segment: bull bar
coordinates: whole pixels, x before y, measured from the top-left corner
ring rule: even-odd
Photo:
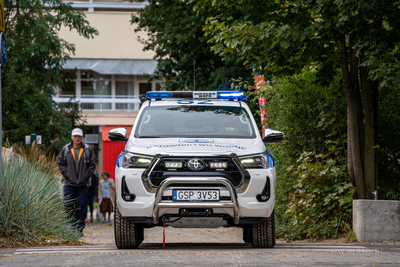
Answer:
[[[237,200],[237,195],[233,185],[228,179],[215,177],[192,177],[189,179],[175,178],[171,177],[166,179],[161,183],[156,192],[156,196],[154,205],[153,210],[153,220],[154,224],[157,224],[159,220],[159,209],[162,208],[232,208],[234,212],[234,219],[233,217],[234,224],[239,224],[240,216],[240,211]],[[230,194],[231,198],[231,202],[186,202],[188,203],[182,202],[177,203],[171,202],[162,202],[162,198],[164,190],[171,184],[221,184],[225,186],[228,190]]]

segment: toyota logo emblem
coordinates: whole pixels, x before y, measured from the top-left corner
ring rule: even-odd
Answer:
[[[203,160],[197,158],[193,158],[188,161],[188,165],[187,165],[190,170],[194,171],[198,171],[202,170],[205,166],[204,162],[203,161]]]

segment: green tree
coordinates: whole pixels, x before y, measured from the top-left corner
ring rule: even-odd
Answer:
[[[224,90],[229,89],[230,78],[247,77],[250,79],[251,72],[242,65],[237,65],[234,59],[224,60],[210,51],[212,45],[208,43],[210,38],[205,36],[202,30],[205,25],[206,20],[211,14],[203,10],[196,15],[194,9],[194,5],[187,0],[149,0],[147,6],[132,17],[132,23],[136,23],[138,27],[135,31],[147,31],[147,38],[140,41],[145,45],[144,50],[153,50],[158,64],[155,74],[166,79],[165,89],[170,90],[184,90],[182,89],[197,90]]]
[[[212,35],[213,50],[225,59],[233,57],[240,58],[248,68],[254,65],[257,73],[270,77],[274,75],[292,74],[311,64],[318,66],[320,81],[324,82],[333,75],[335,68],[341,69],[347,104],[347,157],[348,179],[357,189],[357,198],[374,198],[372,193],[377,187],[377,124],[378,88],[399,82],[398,63],[398,46],[400,38],[400,30],[399,1],[387,0],[366,0],[362,1],[344,0],[271,0],[264,1],[254,0],[195,0],[198,9],[221,14],[209,18],[205,30],[207,36]],[[235,18],[230,15],[242,11],[242,18]]]
[[[275,210],[276,218],[276,233],[278,237],[290,240],[306,238],[312,239],[329,238],[342,235],[346,230],[344,225],[351,223],[351,211],[352,197],[355,188],[347,182],[346,154],[346,101],[344,97],[344,92],[338,72],[329,86],[322,86],[316,83],[316,70],[313,66],[302,70],[300,74],[274,80],[272,85],[263,94],[267,99],[266,107],[269,127],[281,130],[285,133],[285,140],[278,145],[274,144],[267,144],[268,151],[274,156],[277,163],[276,168],[278,176]],[[254,93],[259,94],[262,89]]]
[[[5,0],[5,18],[8,59],[6,67],[1,68],[2,76],[2,100],[3,128],[5,135],[11,143],[24,141],[24,136],[32,133],[41,134],[44,142],[48,144],[56,138],[69,138],[71,129],[81,116],[78,108],[72,104],[66,109],[62,110],[52,99],[56,88],[63,85],[62,72],[64,63],[74,51],[74,45],[60,38],[58,32],[62,26],[74,30],[86,38],[92,38],[98,31],[90,26],[82,11],[74,10],[70,4],[60,0],[14,0]]]

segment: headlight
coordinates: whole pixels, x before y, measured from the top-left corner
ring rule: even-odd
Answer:
[[[152,158],[145,157],[138,155],[133,154],[129,152],[125,152],[122,159],[122,167],[125,168],[145,168],[149,166],[152,160]]]
[[[269,160],[267,154],[264,153],[262,154],[252,156],[248,156],[240,158],[240,161],[242,165],[246,168],[268,168],[269,166]]]

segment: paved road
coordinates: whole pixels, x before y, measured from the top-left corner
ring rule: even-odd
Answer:
[[[4,256],[0,256],[0,262],[1,266],[110,266],[333,266],[400,266],[400,253],[386,252],[372,252],[334,253],[326,251],[310,251],[284,250],[278,247],[270,250],[262,249],[255,249],[248,247],[239,247],[225,246],[215,247],[211,246],[199,247],[194,246],[188,249],[183,246],[181,247],[165,249],[157,248],[148,248],[144,247],[136,250],[117,251],[113,249],[109,250],[108,246],[103,246],[96,248],[90,247],[83,247],[69,248],[69,250],[74,249],[78,251],[67,253],[65,250],[64,253],[55,252],[36,254],[29,254],[29,252],[20,250],[17,255]]]
[[[243,242],[241,228],[193,229],[175,229],[170,227],[166,227],[166,247],[162,246],[162,238],[163,228],[145,229],[145,239],[142,245],[137,250],[119,250],[114,246],[113,226],[95,222],[88,224],[84,231],[85,237],[81,240],[87,243],[83,246],[71,247],[52,246],[35,248],[0,249],[0,267],[9,266],[13,267],[26,266],[332,266],[400,266],[400,244],[373,244],[355,243],[347,244],[337,243],[333,244],[323,243],[288,243],[282,240],[278,240],[277,245],[272,249],[255,249]]]

